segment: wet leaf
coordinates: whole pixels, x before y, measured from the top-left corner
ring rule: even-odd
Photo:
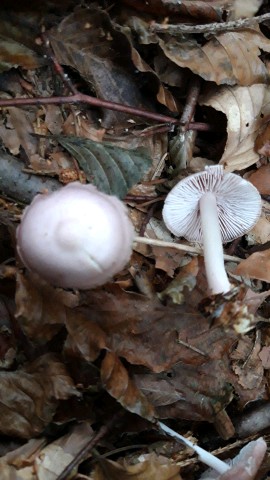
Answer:
[[[126,369],[118,357],[113,352],[107,352],[101,366],[101,378],[103,385],[113,398],[114,398],[126,409],[150,421],[153,421],[155,414],[154,409],[145,396],[140,391],[129,376]]]
[[[92,183],[105,193],[115,195],[121,198],[125,197],[127,191],[141,179],[143,175],[151,166],[151,159],[146,153],[144,149],[129,150],[118,147],[111,144],[94,142],[88,139],[72,137],[54,136],[69,153],[76,159],[86,175],[88,181]]]

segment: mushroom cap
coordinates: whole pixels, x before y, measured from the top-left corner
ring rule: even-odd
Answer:
[[[95,287],[107,282],[112,276],[124,268],[131,255],[134,232],[132,224],[128,217],[127,208],[118,198],[99,192],[93,185],[83,185],[78,182],[74,182],[52,193],[37,195],[29,206],[24,211],[20,225],[17,229],[17,250],[22,261],[28,269],[35,272],[54,285],[66,288],[87,289]]]
[[[261,208],[261,198],[259,193],[255,187],[249,182],[237,175],[232,173],[225,173],[221,165],[207,167],[204,171],[194,174],[180,181],[171,191],[166,198],[162,214],[165,223],[168,229],[175,235],[179,237],[182,236],[192,242],[202,243],[202,231],[200,215],[200,198],[207,192],[215,193],[221,234],[224,243],[241,236],[249,231],[255,224],[260,216]]]

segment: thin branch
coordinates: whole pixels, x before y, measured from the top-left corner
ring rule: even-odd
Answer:
[[[182,251],[203,255],[203,251],[199,248],[186,245],[178,243],[162,241],[163,240],[154,239],[143,237],[137,236],[139,237],[135,237],[134,242],[139,243],[147,244],[148,245],[166,248],[173,248]],[[224,254],[224,260],[229,261],[237,262],[238,263],[244,260],[240,258],[235,256],[232,256]]]
[[[188,91],[186,101],[180,120],[180,124],[183,128],[181,130],[185,132],[189,129],[189,125],[193,118],[198,99],[200,92],[201,85],[201,81],[199,77],[194,76]]]
[[[151,25],[150,30],[155,32],[164,33],[168,33],[172,35],[193,34],[212,33],[214,34],[231,30],[244,29],[255,25],[263,22],[270,19],[270,13],[268,13],[256,17],[240,19],[235,21],[231,21],[220,23],[219,22],[200,25],[176,24],[161,24],[155,23]]]
[[[56,96],[46,97],[26,98],[0,99],[0,107],[19,106],[35,105],[37,106],[41,105],[60,104],[70,104],[85,103],[95,107],[108,109],[121,112],[126,114],[145,118],[159,122],[171,124],[179,124],[179,119],[153,112],[148,111],[140,108],[130,107],[130,106],[104,100],[80,93],[68,96]],[[194,122],[189,125],[189,129],[196,130],[208,130],[211,128],[208,124]]]

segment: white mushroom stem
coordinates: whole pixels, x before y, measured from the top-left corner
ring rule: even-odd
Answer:
[[[225,293],[229,291],[231,287],[225,270],[222,240],[219,223],[216,199],[215,193],[208,192],[203,194],[200,200],[200,207],[201,221],[203,236],[204,262],[205,261],[206,276],[211,294]]]
[[[200,460],[207,465],[221,474],[224,473],[230,469],[229,465],[224,462],[202,448],[196,445],[189,440],[173,430],[162,422],[158,421],[158,425],[161,430],[181,443],[182,443],[194,450],[198,455]]]

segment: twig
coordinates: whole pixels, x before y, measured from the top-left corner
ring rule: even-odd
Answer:
[[[0,107],[18,106],[37,105],[35,106],[43,105],[58,104],[85,103],[95,107],[106,108],[112,110],[121,112],[130,115],[137,116],[160,122],[171,124],[179,124],[179,119],[149,111],[140,108],[130,107],[130,106],[104,100],[80,93],[68,96],[56,96],[46,97],[26,98],[0,99]],[[193,122],[189,125],[189,129],[194,130],[209,130],[210,126],[206,124]]]
[[[220,23],[217,22],[208,24],[199,25],[177,24],[161,24],[155,23],[150,26],[150,30],[155,32],[166,33],[173,35],[192,34],[213,33],[213,34],[222,32],[230,30],[242,29],[247,28],[270,19],[270,13],[267,13],[256,17],[240,19],[235,21],[231,21]]]
[[[181,131],[185,132],[189,129],[189,125],[193,118],[200,91],[201,83],[201,81],[199,77],[194,76],[193,80],[189,89],[188,92],[185,105],[180,119],[180,125],[182,126]]]
[[[173,248],[182,251],[203,255],[203,251],[199,248],[186,245],[178,243],[162,241],[163,240],[154,239],[143,237],[137,236],[139,237],[135,237],[134,242],[140,243],[166,248]],[[244,260],[240,258],[235,256],[232,256],[224,254],[224,260],[236,262],[238,263]]]
[[[65,468],[62,472],[55,480],[66,480],[73,469],[79,465],[83,461],[84,461],[87,456],[92,449],[112,428],[115,424],[126,412],[121,410],[121,411],[114,415],[111,419],[106,425],[102,426],[95,436],[91,438],[87,444],[83,448]]]

